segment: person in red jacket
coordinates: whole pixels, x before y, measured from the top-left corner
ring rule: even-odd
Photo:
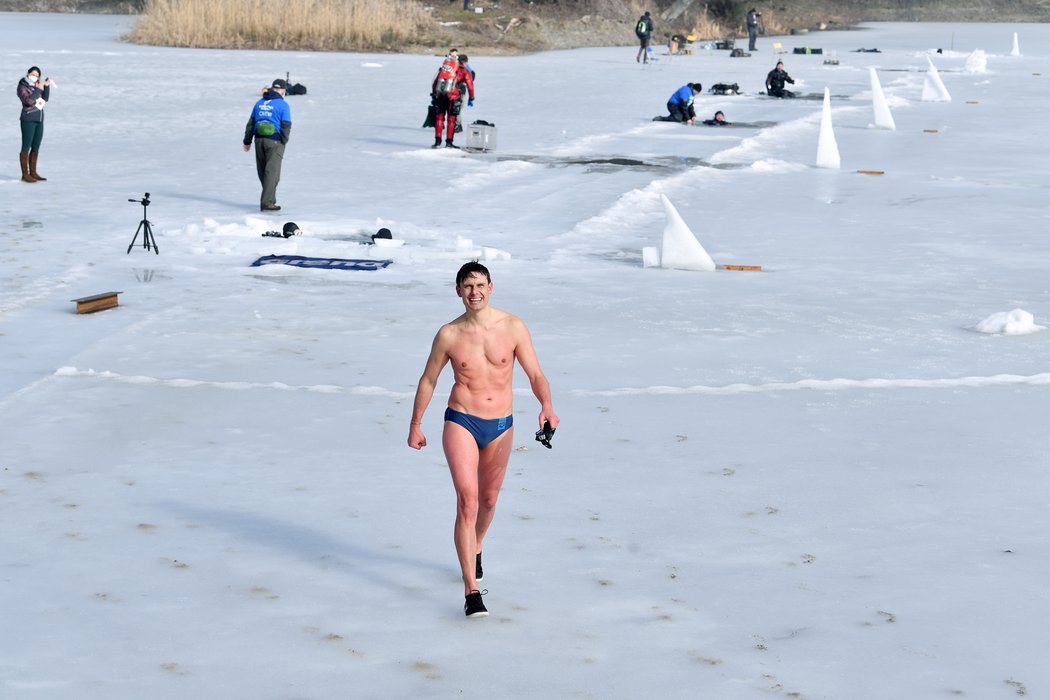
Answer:
[[[432,94],[435,105],[435,141],[432,148],[440,147],[447,121],[447,133],[444,145],[449,148],[458,148],[453,142],[457,118],[462,104],[461,99],[463,86],[468,92],[468,106],[473,106],[474,98],[473,77],[470,70],[465,68],[458,60],[458,50],[452,49],[432,83]]]

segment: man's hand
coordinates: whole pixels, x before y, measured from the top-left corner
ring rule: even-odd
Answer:
[[[420,426],[416,424],[410,425],[410,430],[407,442],[408,446],[414,449],[420,450],[427,445],[427,441],[422,431]]]
[[[470,98],[472,99],[468,99],[468,107],[473,107],[474,105],[474,99]]]
[[[243,150],[244,152],[248,152],[250,149],[250,144],[243,144]]]

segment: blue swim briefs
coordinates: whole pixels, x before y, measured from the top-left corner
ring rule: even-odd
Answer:
[[[483,449],[513,425],[513,416],[495,419],[482,419],[447,407],[444,419],[460,425],[469,431],[474,438],[479,449]]]

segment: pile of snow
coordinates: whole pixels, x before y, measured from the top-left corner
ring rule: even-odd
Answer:
[[[1046,327],[1035,324],[1033,314],[1021,309],[1015,309],[1008,312],[998,312],[988,317],[976,325],[975,329],[983,333],[1009,335],[1020,335],[1031,334]]]
[[[970,74],[984,74],[988,72],[987,61],[987,56],[983,50],[979,49],[975,49],[966,59],[964,72]]]

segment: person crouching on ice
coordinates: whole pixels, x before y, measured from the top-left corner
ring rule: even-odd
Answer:
[[[766,91],[769,96],[781,98],[790,98],[795,97],[795,93],[785,89],[785,83],[795,84],[795,82],[785,71],[782,62],[778,61],[774,69],[768,73],[766,81]]]
[[[703,90],[700,82],[686,84],[677,90],[670,98],[667,104],[669,116],[655,117],[652,121],[663,121],[683,123],[687,125],[693,125],[696,118],[694,106],[694,98]]]

